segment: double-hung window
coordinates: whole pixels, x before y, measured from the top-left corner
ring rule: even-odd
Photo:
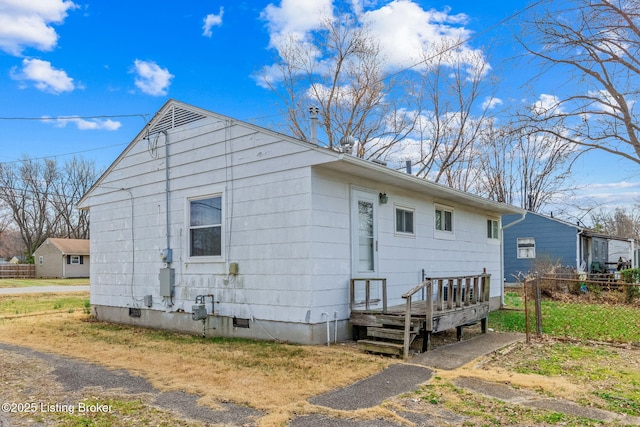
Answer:
[[[222,257],[222,195],[217,195],[200,198],[195,198],[189,199],[189,257]]]
[[[490,239],[499,239],[499,223],[497,220],[493,219],[487,219],[487,238]]]
[[[406,235],[414,235],[414,210],[406,208],[396,207],[395,211],[396,213],[396,233]]]
[[[440,206],[436,206],[435,211],[435,229],[439,231],[453,233],[453,209]]]

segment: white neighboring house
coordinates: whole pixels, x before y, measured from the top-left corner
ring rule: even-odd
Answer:
[[[345,153],[335,151],[170,99],[83,197],[78,206],[91,212],[91,302],[94,314],[102,320],[213,335],[285,340],[300,343],[320,343],[326,341],[325,320],[337,321],[338,339],[350,338],[349,283],[352,277],[386,277],[390,304],[403,303],[401,295],[421,282],[423,268],[429,276],[480,274],[485,267],[492,275],[491,290],[492,308],[500,307],[502,290],[500,215],[525,212],[518,208],[494,202],[430,182]],[[191,319],[195,303],[204,303],[207,313],[202,322]]]

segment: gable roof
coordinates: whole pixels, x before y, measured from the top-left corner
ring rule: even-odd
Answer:
[[[55,238],[48,238],[42,245],[51,244],[55,246],[63,255],[88,255],[90,252],[90,240],[86,239],[77,239]]]
[[[514,206],[493,201],[476,195],[458,190],[420,178],[403,172],[397,171],[361,158],[339,152],[304,141],[249,123],[238,120],[171,99],[170,98],[139,133],[78,202],[78,208],[83,209],[88,209],[87,200],[94,190],[138,142],[150,134],[167,131],[174,128],[192,123],[202,119],[213,118],[224,121],[238,123],[257,132],[269,134],[296,145],[302,145],[305,149],[316,153],[320,160],[316,163],[322,167],[372,180],[397,186],[421,194],[425,194],[448,201],[459,203],[479,209],[489,210],[498,214],[525,214],[525,210]]]

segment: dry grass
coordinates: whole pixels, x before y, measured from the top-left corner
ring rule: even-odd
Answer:
[[[68,294],[41,294],[34,299],[30,296],[0,296],[0,341],[26,346],[37,350],[71,356],[116,369],[124,369],[144,377],[160,390],[189,392],[202,396],[201,403],[215,408],[221,401],[244,404],[266,412],[258,421],[260,427],[284,426],[293,418],[309,414],[323,414],[331,417],[364,420],[384,419],[401,424],[412,425],[401,413],[414,413],[439,425],[558,425],[583,426],[584,420],[500,401],[454,386],[459,377],[472,377],[539,393],[543,396],[554,396],[609,410],[611,402],[631,401],[630,410],[636,408],[640,360],[637,348],[622,349],[598,348],[594,351],[582,345],[560,347],[555,340],[531,346],[518,345],[452,371],[436,371],[433,379],[411,395],[392,399],[377,407],[355,411],[339,411],[313,405],[307,401],[312,396],[347,385],[379,371],[398,360],[359,353],[352,344],[326,346],[305,346],[259,341],[200,337],[93,321],[83,311],[87,293],[72,296],[71,309],[35,316],[31,314],[16,315],[11,312],[13,298],[24,299],[24,305],[41,304],[44,308],[61,304],[61,299],[69,298]],[[60,397],[53,378],[45,367],[26,359],[13,364],[0,358],[0,381],[9,387],[1,396],[19,401],[25,384],[42,383],[41,394]],[[116,397],[114,401],[123,413],[134,405],[139,425],[185,425],[191,422],[157,410],[152,405],[127,397]],[[131,419],[124,416],[99,425],[126,425]],[[38,381],[23,381],[20,367],[27,369],[26,374],[37,374]],[[435,341],[450,342],[456,334],[439,334]],[[477,332],[471,327],[464,336]],[[17,375],[7,376],[8,368]],[[614,369],[623,374],[613,376]]]
[[[219,402],[231,402],[248,405],[271,413],[261,425],[279,425],[295,413],[311,413],[316,411],[305,401],[310,397],[351,383],[381,370],[395,360],[361,353],[353,345],[323,346],[306,346],[256,341],[214,338],[203,339],[189,335],[159,331],[93,321],[79,309],[71,313],[67,312],[36,317],[30,316],[0,320],[0,334],[3,342],[27,346],[34,349],[76,357],[108,367],[126,369],[147,379],[160,390],[180,390],[201,395],[201,403],[214,407]],[[5,297],[0,297],[0,305]]]

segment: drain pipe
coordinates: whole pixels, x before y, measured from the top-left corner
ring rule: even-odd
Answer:
[[[330,346],[330,321],[329,314],[328,312],[324,312],[320,315],[322,316],[326,316],[326,321],[327,339],[327,346]]]
[[[337,343],[337,331],[338,327],[337,320],[338,322],[337,315],[338,315],[337,311],[334,311],[334,343],[338,344]]]
[[[500,242],[500,272],[502,277],[501,284],[501,307],[505,306],[504,284],[505,280],[504,263],[504,230],[525,220],[527,211],[521,212],[521,217],[506,225],[502,225],[500,231],[501,235]]]

